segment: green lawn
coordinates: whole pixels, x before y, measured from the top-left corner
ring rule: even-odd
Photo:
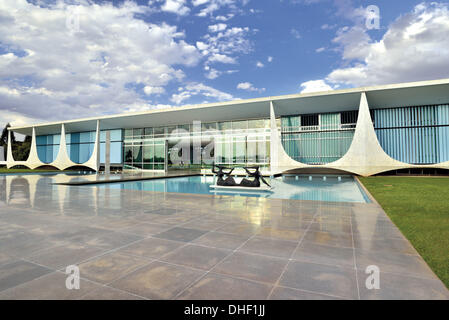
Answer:
[[[408,239],[436,274],[445,284],[449,289],[449,178],[444,177],[369,177],[359,179],[379,203],[395,224]]]

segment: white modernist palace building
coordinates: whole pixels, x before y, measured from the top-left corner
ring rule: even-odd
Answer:
[[[406,169],[434,170],[449,169],[449,79],[440,80],[281,96],[183,107],[40,124],[31,126],[10,128],[9,139],[12,132],[32,136],[31,151],[26,161],[15,161],[10,142],[5,163],[8,168],[22,166],[32,169],[49,166],[62,170],[80,167],[85,167],[97,171],[105,165],[134,170],[170,170],[174,168],[208,168],[212,162],[229,166],[260,165],[268,174],[277,174],[288,171],[340,171],[365,176]],[[173,161],[173,155],[180,155],[180,141],[190,141],[188,152],[182,151],[184,160],[180,162]]]

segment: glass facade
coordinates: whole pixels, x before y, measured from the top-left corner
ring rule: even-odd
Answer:
[[[431,164],[449,161],[449,105],[439,105],[380,109],[374,109],[374,124],[377,137],[382,147],[388,155],[395,159],[406,163],[415,164]]]
[[[59,151],[60,138],[60,134],[56,135],[48,135],[36,136],[36,141],[38,157],[44,163],[49,163],[53,162],[56,158]]]
[[[109,130],[111,134],[111,164],[122,164],[125,169],[161,170],[183,168],[200,168],[209,167],[213,162],[229,166],[247,166],[251,165],[268,166],[270,162],[270,119],[249,119],[243,120],[204,123],[196,122],[188,124],[155,127]],[[449,104],[426,106],[385,108],[374,108],[370,111],[378,141],[387,154],[399,161],[412,164],[433,164],[449,161]],[[352,143],[359,111],[347,111],[336,113],[291,115],[282,117],[276,120],[281,133],[283,147],[291,158],[305,164],[318,165],[330,163],[343,157]],[[66,133],[67,152],[73,162],[83,163],[89,160],[93,152],[95,141],[95,131]],[[38,156],[43,163],[50,163],[55,160],[59,151],[60,135],[41,135],[36,137]],[[106,131],[100,131],[100,162],[105,163],[105,143]]]
[[[149,128],[125,129],[123,150],[124,167],[151,170],[164,170],[165,163],[169,169],[209,167],[212,162],[232,166],[251,165],[255,164],[266,167],[269,163],[270,141],[270,124],[268,119],[256,119],[235,121],[185,124],[173,126]]]
[[[89,160],[93,152],[95,141],[95,131],[90,131],[88,132],[67,133],[66,138],[67,152],[71,160],[76,163],[83,163]],[[36,136],[37,149],[39,158],[43,163],[50,163],[55,160],[59,151],[60,135],[44,135]],[[110,146],[111,164],[122,164],[122,130],[120,129],[110,130],[111,143]],[[106,131],[100,131],[100,162],[104,164],[105,158],[105,143]]]
[[[316,165],[329,163],[337,160],[344,156],[351,144],[354,135],[357,119],[357,114],[355,110],[350,112],[287,116],[281,118],[282,144],[287,154],[293,159],[302,163]]]
[[[164,139],[160,129],[156,130],[152,128],[147,128],[143,129],[126,129],[123,148],[124,169],[164,170],[165,166],[165,139]]]

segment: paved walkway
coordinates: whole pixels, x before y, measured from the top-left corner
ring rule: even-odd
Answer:
[[[51,184],[62,177],[30,176],[0,176],[0,299],[449,299],[449,292],[435,276],[414,249],[376,204],[339,203],[166,193],[98,188],[91,186],[67,186]],[[65,267],[74,264],[80,267],[81,286],[79,290],[66,290]],[[366,279],[365,268],[370,265],[379,266],[380,274],[380,290],[367,290],[365,283]]]

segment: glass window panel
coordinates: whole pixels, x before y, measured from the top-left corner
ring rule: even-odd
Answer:
[[[53,162],[56,158],[59,151],[59,146],[57,145],[53,145],[52,148],[53,154],[52,152],[51,161],[49,162]]]
[[[39,159],[43,162],[45,163],[47,162],[46,157],[46,148],[48,147],[44,146],[37,146],[37,150]]]
[[[234,162],[237,163],[244,163],[246,160],[246,137],[238,137],[234,138],[234,149],[233,147],[234,153]]]
[[[160,144],[156,144],[154,148],[154,162],[163,163],[164,163],[165,159],[165,145]]]
[[[153,128],[145,128],[144,131],[145,136],[153,136]]]
[[[105,142],[100,142],[100,163],[105,163]]]
[[[113,129],[115,130],[110,130],[111,141],[121,141],[122,139],[122,129]]]
[[[143,148],[143,162],[147,163],[155,161],[154,160],[154,145],[150,144],[152,145],[144,145]]]
[[[143,129],[137,128],[135,129],[133,129],[133,138],[136,139],[141,139],[143,135],[144,131]]]
[[[180,129],[184,130],[188,132],[190,132],[190,126],[189,124],[185,124],[183,125],[178,125],[178,129]]]
[[[46,145],[47,143],[47,136],[42,136],[42,135],[40,136],[36,136],[36,143],[38,146],[41,145]]]
[[[133,162],[133,167],[141,169],[143,166],[144,165],[140,162]]]
[[[85,162],[89,159],[91,155],[90,148],[91,143],[82,143],[84,144],[79,144],[79,163],[81,163]]]
[[[154,166],[154,170],[164,170],[164,164],[162,163],[158,164],[160,163],[155,163]]]
[[[80,133],[71,133],[71,142],[72,144],[76,143],[79,143],[80,141]]]
[[[153,170],[154,166],[153,163],[144,163],[143,165],[143,169],[148,170]]]
[[[216,131],[217,129],[217,123],[215,122],[211,123],[203,123],[201,124],[202,132],[209,131]]]
[[[256,136],[248,136],[247,139],[247,159],[248,163],[256,163],[257,161],[257,145],[258,137]]]
[[[53,137],[53,144],[55,145],[59,145],[60,143],[60,141],[61,135],[59,134],[55,135]]]
[[[124,149],[124,158],[125,162],[129,162],[128,163],[132,162],[133,157],[132,156],[132,146],[125,146]]]
[[[79,160],[79,144],[70,144],[70,158],[73,162],[77,163],[81,162]]]
[[[230,122],[219,122],[218,125],[218,130],[222,131],[231,130],[232,128],[232,123]]]
[[[165,134],[168,136],[173,135],[177,132],[175,130],[177,129],[176,126],[170,126],[165,128]]]
[[[82,143],[87,143],[92,142],[91,139],[91,133],[89,132],[81,132],[79,135],[79,142]],[[73,144],[73,141],[72,142]]]
[[[133,146],[132,152],[133,156],[133,161],[134,163],[138,163],[142,162],[142,146]]]
[[[267,156],[266,158],[267,148],[267,141],[265,137],[258,137],[257,146],[257,162],[259,163],[263,163],[267,162]]]
[[[159,128],[154,128],[154,136],[160,135],[164,135],[165,134],[164,127],[157,127]]]
[[[133,129],[125,129],[125,137],[132,138],[133,136]]]
[[[248,128],[251,129],[255,129],[264,128],[265,126],[265,120],[263,119],[260,119],[256,120],[249,120],[248,123]]]
[[[110,162],[116,164],[122,163],[122,142],[111,142],[110,149],[111,154],[110,157]]]
[[[246,120],[242,121],[233,121],[232,124],[232,129],[235,130],[246,130],[248,126],[248,124]]]

